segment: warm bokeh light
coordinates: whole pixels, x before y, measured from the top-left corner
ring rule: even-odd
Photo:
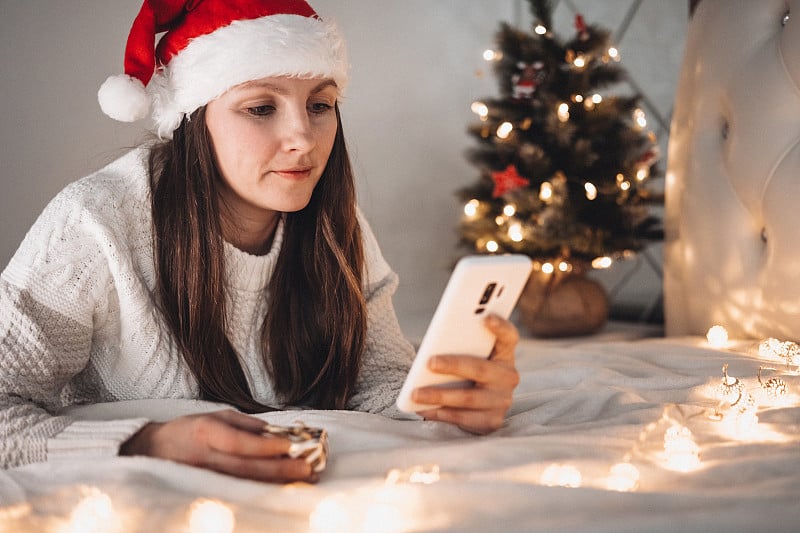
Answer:
[[[706,336],[708,344],[713,348],[717,348],[718,349],[727,347],[729,340],[728,332],[722,325],[713,325],[707,332]]]
[[[235,517],[233,511],[226,505],[221,502],[215,500],[202,498],[194,501],[191,505],[188,512],[189,533],[232,533],[235,526]]]

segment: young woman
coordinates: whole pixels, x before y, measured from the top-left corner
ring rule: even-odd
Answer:
[[[63,190],[42,213],[0,278],[0,456],[3,466],[103,454],[141,454],[187,463],[242,477],[271,481],[310,480],[315,476],[304,460],[288,458],[289,441],[260,435],[265,423],[249,414],[292,406],[394,413],[393,404],[414,354],[400,330],[390,301],[398,283],[356,205],[354,181],[347,154],[337,101],[347,81],[347,63],[340,35],[302,0],[151,0],[144,3],[128,37],[124,75],[109,78],[98,93],[101,106],[113,119],[136,120],[151,112],[159,138]],[[474,380],[476,387],[460,389],[418,388],[414,400],[444,406],[421,414],[428,419],[453,423],[474,433],[487,433],[501,426],[518,379],[513,360],[518,333],[510,322],[490,317],[486,324],[499,338],[489,361],[449,353],[432,359],[432,370]],[[69,415],[72,407],[89,404],[163,398],[199,399],[233,407],[157,422],[140,417],[85,421]],[[165,32],[154,50],[155,32]]]

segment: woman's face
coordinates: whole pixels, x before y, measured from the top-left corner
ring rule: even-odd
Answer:
[[[230,214],[237,219],[234,223],[248,221],[255,223],[272,221],[278,212],[291,212],[301,210],[307,205],[327,163],[337,131],[335,107],[339,91],[332,80],[277,77],[257,80],[236,86],[206,105],[206,122],[211,138],[217,163],[224,181],[221,194]]]

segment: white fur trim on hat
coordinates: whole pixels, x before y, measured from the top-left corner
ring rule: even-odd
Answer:
[[[125,122],[133,122],[146,117],[150,109],[150,101],[144,86],[141,81],[125,74],[121,74],[108,77],[98,90],[98,102],[103,112],[113,119]]]
[[[153,115],[158,135],[169,139],[184,117],[235,86],[245,82],[267,77],[288,76],[306,78],[332,78],[342,92],[347,82],[348,65],[343,38],[333,23],[298,15],[283,14],[247,20],[238,20],[209,34],[195,38],[163,68],[154,75],[147,88],[153,103]]]

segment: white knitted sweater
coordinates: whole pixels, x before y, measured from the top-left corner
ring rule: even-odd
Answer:
[[[5,468],[33,462],[80,456],[116,455],[120,445],[148,421],[145,417],[110,420],[78,420],[60,413],[70,406],[141,399],[198,399],[198,386],[154,304],[154,274],[146,148],[137,149],[99,171],[66,187],[41,214],[0,278],[0,464]],[[399,281],[383,258],[366,220],[359,214],[364,239],[367,272],[365,286],[368,314],[366,350],[356,391],[348,408],[372,412],[395,412],[392,405],[414,355],[399,327],[390,301]],[[267,405],[278,405],[261,357],[260,330],[268,303],[263,296],[282,243],[283,227],[280,223],[269,254],[255,257],[226,244],[226,264],[229,293],[229,339],[238,354],[256,400]]]

